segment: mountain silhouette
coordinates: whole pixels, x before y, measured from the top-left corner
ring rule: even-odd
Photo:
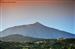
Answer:
[[[1,36],[0,37],[4,37],[10,35],[17,34],[29,37],[41,38],[50,39],[64,38],[75,38],[75,35],[67,32],[56,29],[45,26],[38,22],[35,22],[37,23],[27,25],[23,25],[11,27],[6,29],[0,33]]]

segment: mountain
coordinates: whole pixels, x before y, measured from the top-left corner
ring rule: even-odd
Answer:
[[[17,34],[29,37],[41,38],[50,39],[64,38],[75,38],[75,35],[67,32],[56,29],[45,26],[38,22],[35,22],[37,23],[27,25],[23,25],[11,27],[4,30],[5,31],[0,32],[0,37],[4,37],[10,35]]]
[[[43,40],[44,39],[34,38],[25,36],[17,34],[12,34],[14,35],[9,35],[5,37],[1,37],[0,40],[3,41],[10,42],[8,41],[13,42],[31,42],[39,40]]]

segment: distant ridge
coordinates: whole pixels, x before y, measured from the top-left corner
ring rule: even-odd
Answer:
[[[15,27],[8,28],[1,32],[0,34],[1,36],[0,37],[4,37],[10,35],[17,34],[25,36],[31,37],[35,38],[33,37],[38,38],[52,39],[63,38],[75,38],[75,35],[64,31],[59,30],[45,26],[38,22],[35,22],[37,23],[26,25],[14,26]]]
[[[31,42],[39,40],[41,40],[43,39],[29,37],[17,34],[12,34],[14,35],[9,35],[5,37],[0,38],[1,41],[10,42]]]

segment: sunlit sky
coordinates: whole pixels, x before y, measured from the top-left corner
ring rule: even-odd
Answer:
[[[72,7],[73,4],[71,0],[66,1],[68,0],[1,0],[0,3],[0,31],[1,31],[7,28],[19,25],[23,25],[30,24],[37,22],[39,22],[44,25],[49,27],[57,29],[68,32],[75,34],[75,24],[74,26],[75,22],[74,23],[75,18],[74,20],[75,16],[73,14],[73,5]]]

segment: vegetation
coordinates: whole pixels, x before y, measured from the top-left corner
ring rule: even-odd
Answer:
[[[75,39],[57,39],[59,40],[55,39],[46,39],[48,40],[43,40],[30,42],[8,42],[0,41],[0,49],[75,49]]]

